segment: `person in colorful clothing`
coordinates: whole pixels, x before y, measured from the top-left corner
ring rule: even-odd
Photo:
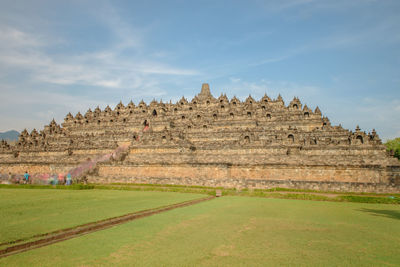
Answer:
[[[71,178],[72,180],[71,175],[69,172],[67,175],[66,184],[69,185],[71,184]]]
[[[58,184],[62,184],[63,182],[63,180],[64,178],[62,173],[59,173],[58,176]]]
[[[54,184],[54,180],[51,174],[48,179],[50,185],[53,185]]]
[[[24,175],[25,183],[28,184],[29,182],[29,175],[27,171],[26,171]]]
[[[53,181],[54,181],[53,185],[58,185],[58,178],[57,174],[54,174],[53,177]]]

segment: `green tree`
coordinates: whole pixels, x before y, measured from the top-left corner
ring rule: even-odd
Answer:
[[[392,140],[388,140],[385,144],[387,151],[393,151],[395,158],[396,156],[399,160],[400,158],[400,137]]]

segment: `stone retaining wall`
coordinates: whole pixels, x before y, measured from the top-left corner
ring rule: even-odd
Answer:
[[[383,180],[382,177],[386,177],[386,170],[379,168],[344,167],[339,169],[328,166],[323,167],[319,166],[315,167],[309,166],[297,167],[299,166],[253,166],[207,165],[181,165],[169,166],[151,165],[124,166],[98,165],[98,175],[88,177],[88,181],[94,183],[133,183],[156,184],[168,184],[198,186],[220,186],[230,188],[248,188],[265,189],[277,187],[281,187],[295,189],[307,189],[327,191],[358,192],[400,193],[400,183],[393,183],[393,181]]]
[[[302,166],[280,165],[256,165],[252,166],[244,165],[216,164],[178,164],[174,165],[170,164],[166,165],[154,164],[132,165],[100,165],[98,167],[98,175],[104,177],[108,177],[117,180],[121,177],[168,178],[208,179],[212,180],[227,179],[277,180],[308,181],[318,181],[323,182],[332,181],[336,182],[391,183],[385,168],[374,166],[359,167],[355,166]]]
[[[107,177],[95,176],[88,176],[88,183],[124,183],[147,184],[184,185],[200,186],[217,187],[236,188],[263,189],[275,188],[302,189],[324,191],[349,192],[378,193],[400,193],[400,185],[377,183],[337,182],[305,181],[277,180],[233,179],[211,179],[177,178],[150,178],[128,177],[121,177],[117,179]]]

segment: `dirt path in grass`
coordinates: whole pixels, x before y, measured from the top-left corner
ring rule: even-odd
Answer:
[[[36,239],[36,240],[20,244],[14,244],[4,249],[0,250],[0,258],[8,256],[48,245],[70,239],[104,229],[131,221],[137,219],[149,216],[177,208],[189,206],[215,198],[213,195],[209,197],[192,200],[170,205],[152,209],[131,213],[116,217],[98,221],[86,224],[41,235],[32,237]]]

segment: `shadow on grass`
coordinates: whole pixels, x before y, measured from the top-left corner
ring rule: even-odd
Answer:
[[[384,210],[370,209],[365,208],[358,210],[360,211],[369,213],[375,216],[387,217],[388,218],[396,219],[400,220],[400,211],[394,210]]]

